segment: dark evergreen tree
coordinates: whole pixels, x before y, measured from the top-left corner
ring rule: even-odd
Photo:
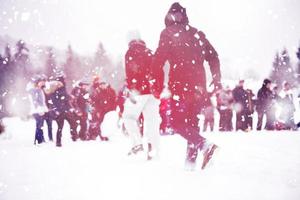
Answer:
[[[277,53],[273,64],[273,66],[270,77],[272,81],[278,85],[280,87],[281,87],[283,82],[286,81],[293,85],[295,80],[294,73],[295,75],[295,73],[290,61],[290,58],[286,49],[284,49],[280,55],[278,54]]]
[[[48,47],[46,50],[46,54],[47,58],[46,59],[45,68],[46,76],[49,77],[53,77],[56,72],[58,71],[56,62],[55,58],[55,54],[53,53],[53,49],[52,47]]]
[[[300,83],[300,48],[299,46],[297,53],[296,53],[298,60],[298,62],[296,72],[296,79],[299,85]]]
[[[5,60],[5,63],[3,64],[7,64],[11,63],[12,59],[12,56],[10,46],[8,43],[5,48],[4,56]]]
[[[99,75],[103,81],[107,82],[113,86],[113,87],[117,84],[113,83],[115,82],[116,74],[115,75],[116,67],[117,66],[114,66],[105,49],[102,43],[100,42],[98,46],[97,50],[94,57],[94,67],[93,72],[95,75]]]
[[[16,52],[14,56],[14,58],[16,74],[18,77],[23,77],[25,80],[31,78],[29,77],[30,75],[31,65],[29,55],[29,50],[26,46],[26,44],[23,40],[19,40],[16,45]],[[21,76],[18,75],[23,75]]]
[[[78,56],[76,56],[72,49],[71,45],[68,45],[67,53],[67,57],[66,61],[64,65],[64,71],[66,83],[67,90],[71,92],[72,86],[77,80],[81,78],[82,74],[80,63]]]
[[[277,52],[274,59],[272,66],[271,75],[270,74],[270,78],[274,83],[277,79],[278,81],[279,70],[280,60],[279,53]]]

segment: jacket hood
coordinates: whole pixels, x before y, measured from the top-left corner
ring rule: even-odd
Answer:
[[[129,43],[129,48],[135,47],[146,48],[146,44],[143,40],[139,39],[134,39],[133,41],[132,39]]]
[[[176,24],[188,24],[189,22],[186,12],[186,9],[181,6],[178,2],[172,4],[165,18],[165,23],[166,27]]]

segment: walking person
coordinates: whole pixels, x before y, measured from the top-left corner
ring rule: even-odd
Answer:
[[[44,116],[48,111],[48,109],[46,105],[46,99],[42,88],[44,87],[45,83],[45,81],[39,76],[35,76],[33,82],[33,87],[29,88],[29,97],[31,104],[31,108],[30,112],[33,116],[36,122],[36,127],[34,140],[34,144],[38,143],[39,144],[40,144],[45,141],[43,133]]]
[[[220,65],[217,52],[206,38],[204,33],[189,25],[189,21],[186,13],[186,9],[182,7],[179,3],[173,3],[170,8],[165,18],[165,29],[161,32],[160,37],[159,45],[155,53],[152,65],[152,86],[155,96],[158,98],[163,89],[164,81],[164,73],[163,68],[167,60],[170,65],[168,88],[171,93],[171,108],[172,112],[171,117],[172,128],[184,138],[188,141],[186,164],[187,168],[193,169],[195,166],[198,150],[204,151],[204,157],[202,165],[203,170],[217,147],[217,146],[209,142],[199,134],[200,130],[198,124],[199,120],[197,116],[201,111],[204,100],[203,95],[207,93],[206,86],[206,81],[204,65],[204,61],[208,62],[212,74],[215,90],[220,88]]]
[[[53,111],[55,115],[55,119],[57,123],[58,129],[57,127],[56,140],[56,144],[57,148],[62,146],[61,140],[62,136],[62,131],[64,126],[64,122],[65,120],[69,123],[70,127],[71,138],[74,142],[78,139],[78,135],[76,129],[76,121],[70,103],[70,97],[66,90],[65,79],[63,75],[58,75],[60,76],[56,77],[56,81],[52,81],[50,84],[54,87],[50,86],[51,88],[49,92],[54,94],[51,96],[51,100],[53,104]]]
[[[260,131],[262,127],[263,119],[264,115],[266,115],[266,122],[265,129],[268,130],[274,130],[274,120],[272,120],[272,102],[273,94],[271,90],[271,80],[267,79],[266,78],[263,82],[262,86],[259,90],[257,94],[256,110],[258,115],[257,130]]]
[[[126,53],[125,58],[126,81],[128,89],[128,98],[125,100],[123,117],[124,117],[124,124],[132,141],[132,148],[128,154],[131,155],[144,150],[142,142],[142,136],[140,127],[139,126],[141,113],[143,116],[143,136],[147,138],[148,142],[148,150],[147,159],[149,160],[158,155],[159,147],[159,133],[161,118],[160,120],[159,108],[160,102],[159,97],[155,98],[150,89],[150,83],[152,55],[151,50],[147,48],[145,42],[140,39],[134,39],[129,42],[129,48]]]

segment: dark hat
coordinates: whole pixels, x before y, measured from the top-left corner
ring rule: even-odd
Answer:
[[[186,9],[183,7],[177,2],[176,2],[172,4],[165,18],[165,25],[168,26],[169,26],[175,23],[184,24],[188,24],[189,22],[186,12]]]
[[[86,79],[81,79],[78,84],[80,86],[86,85],[90,85],[90,82]]]
[[[267,85],[267,84],[271,83],[271,80],[267,79],[264,79],[263,84],[263,85]]]

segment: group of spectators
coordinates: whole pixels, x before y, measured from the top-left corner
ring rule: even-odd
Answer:
[[[269,130],[296,130],[299,125],[295,123],[294,116],[295,110],[294,99],[291,86],[288,82],[284,82],[281,90],[268,79],[264,79],[262,86],[258,91],[256,96],[251,89],[244,89],[244,80],[240,80],[237,86],[232,90],[228,87],[222,89],[216,92],[217,105],[216,107],[219,113],[220,118],[219,123],[219,131],[230,131],[237,130],[248,131],[253,130],[253,116],[256,111],[257,115],[257,121],[256,130],[260,131],[262,128]],[[207,106],[203,110],[203,114],[205,117],[203,131],[206,131],[207,124],[210,124],[211,130],[213,130],[214,114],[214,106],[209,98]],[[233,125],[233,114],[236,113],[235,122],[235,129]],[[265,121],[265,126],[263,127],[263,121]]]
[[[57,123],[56,146],[62,146],[61,138],[65,120],[69,123],[71,136],[72,140],[75,141],[78,139],[85,140],[94,140],[99,136],[102,141],[108,141],[107,137],[102,136],[100,127],[106,113],[116,108],[116,95],[114,90],[106,82],[101,82],[98,76],[94,77],[92,84],[89,83],[83,80],[78,82],[73,88],[70,94],[68,94],[63,74],[52,80],[47,80],[47,78],[43,76],[37,76],[33,78],[33,80],[28,87],[28,91],[30,95],[31,105],[31,113],[35,119],[36,123],[36,130],[34,140],[34,144],[45,142],[43,131],[43,125],[45,120],[47,122],[48,130],[48,137],[51,142],[53,140],[52,131],[52,123],[55,119]],[[91,117],[88,121],[88,113],[90,113]]]

